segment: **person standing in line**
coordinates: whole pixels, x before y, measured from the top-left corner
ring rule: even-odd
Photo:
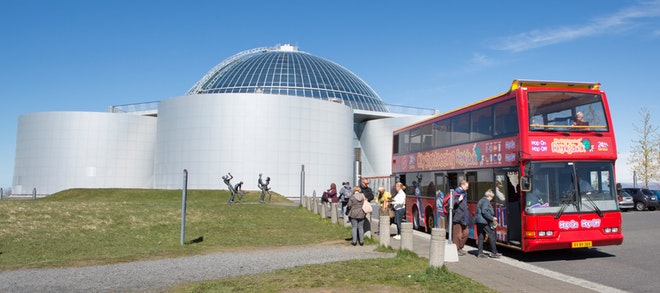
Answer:
[[[395,221],[397,228],[397,234],[393,238],[397,240],[401,240],[401,224],[402,220],[405,215],[405,202],[406,196],[405,191],[405,186],[400,182],[396,182],[395,188],[397,192],[394,198],[392,203],[394,208],[395,214]]]
[[[362,178],[360,188],[360,192],[365,196],[366,200],[370,203],[374,200],[374,195],[373,191],[369,186],[369,182],[368,178]],[[371,219],[372,213],[368,213],[366,217],[365,216],[364,229],[367,234],[368,232],[368,236],[371,235]]]
[[[364,178],[361,180],[360,191],[364,196],[365,196],[369,203],[370,202],[374,199],[374,197],[373,191],[369,186],[369,182],[368,178]]]
[[[364,195],[360,191],[360,187],[356,186],[353,189],[353,194],[348,202],[348,215],[351,222],[352,230],[352,239],[351,243],[354,247],[358,242],[362,246],[364,243],[364,221],[366,217],[366,214],[362,208],[363,203],[366,199]]]
[[[381,186],[378,189],[378,195],[377,200],[380,205],[380,215],[383,216],[389,215],[390,203],[392,196],[390,192],[386,191],[385,187]]]
[[[338,203],[339,201],[336,185],[335,183],[331,183],[330,187],[331,188],[326,191],[327,199],[329,203]]]
[[[339,192],[341,204],[341,215],[346,215],[345,211],[347,211],[346,207],[348,203],[348,201],[352,194],[352,191],[349,182],[342,182],[342,187]]]
[[[489,189],[485,192],[484,197],[480,199],[477,205],[476,216],[476,222],[478,234],[478,252],[477,256],[480,258],[484,258],[489,257],[483,253],[483,244],[485,235],[487,235],[491,249],[490,258],[498,258],[502,255],[497,251],[496,242],[496,235],[494,228],[497,222],[491,202],[494,196],[493,191]]]
[[[467,254],[463,248],[467,242],[468,234],[469,233],[467,228],[468,220],[467,197],[467,191],[469,187],[469,183],[465,180],[461,180],[459,186],[455,189],[456,194],[454,200],[452,223],[452,240],[454,244],[456,244],[459,256],[463,256]]]

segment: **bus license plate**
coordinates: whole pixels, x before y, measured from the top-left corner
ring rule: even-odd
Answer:
[[[572,242],[571,245],[572,248],[582,248],[591,247],[592,245],[592,241],[582,241],[578,242]]]

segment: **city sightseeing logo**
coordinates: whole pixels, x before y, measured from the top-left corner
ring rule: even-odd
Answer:
[[[589,139],[576,138],[578,139],[555,138],[551,144],[551,151],[554,153],[563,154],[584,153],[593,151],[593,146]]]
[[[565,221],[559,221],[558,224],[559,229],[566,230],[568,230],[582,228],[588,229],[593,228],[599,228],[601,225],[601,220],[599,219],[594,219],[586,220],[588,219],[583,219],[579,222],[575,220]]]

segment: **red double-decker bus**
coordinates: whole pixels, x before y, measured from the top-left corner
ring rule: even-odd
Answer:
[[[622,244],[621,216],[616,195],[614,163],[617,157],[614,134],[606,96],[599,83],[525,80],[515,80],[508,91],[397,130],[393,134],[392,182],[401,182],[407,186],[407,220],[412,221],[415,228],[428,230],[445,221],[441,208],[441,197],[457,187],[461,179],[469,181],[468,198],[470,238],[476,237],[474,220],[477,202],[489,188],[496,194],[492,202],[498,217],[497,239],[499,244],[527,251],[532,251]]]

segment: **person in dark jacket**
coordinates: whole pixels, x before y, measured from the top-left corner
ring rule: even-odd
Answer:
[[[457,247],[459,257],[467,254],[463,248],[467,242],[468,234],[469,233],[467,228],[468,220],[467,195],[467,191],[469,187],[469,183],[465,180],[461,180],[459,187],[456,188],[454,196],[455,196],[454,201],[452,221],[452,241]]]
[[[368,178],[364,178],[361,180],[360,191],[366,198],[370,203],[374,198],[374,194],[373,191],[369,186],[369,182]]]
[[[485,193],[484,197],[478,202],[476,212],[476,222],[478,234],[478,252],[477,257],[486,259],[487,255],[483,253],[483,244],[485,235],[488,235],[488,238],[491,249],[490,257],[495,258],[499,258],[501,254],[497,253],[495,229],[493,227],[497,220],[491,202],[494,196],[493,191],[489,189]]]
[[[348,215],[351,222],[352,228],[352,239],[351,244],[354,246],[359,242],[361,246],[364,244],[364,223],[366,216],[366,214],[362,208],[363,204],[366,199],[364,195],[360,191],[360,187],[356,186],[353,189],[354,194],[350,198],[347,205],[348,209]]]

